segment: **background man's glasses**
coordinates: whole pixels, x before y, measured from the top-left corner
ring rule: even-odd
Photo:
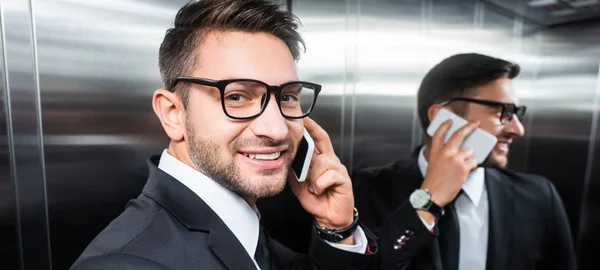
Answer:
[[[493,107],[501,108],[500,121],[501,124],[504,125],[508,123],[512,120],[515,115],[521,120],[524,116],[526,112],[526,106],[517,106],[512,103],[505,103],[494,101],[476,99],[468,98],[456,97],[458,98],[451,98],[440,103],[440,105],[445,106],[453,102],[458,101],[470,102]]]
[[[289,82],[278,86],[269,85],[261,81],[250,79],[213,80],[203,78],[185,77],[179,77],[175,79],[175,84],[183,81],[217,88],[220,92],[222,106],[223,110],[227,116],[233,119],[244,120],[257,117],[264,112],[272,94],[276,96],[276,101],[282,115],[287,118],[294,119],[304,118],[310,114],[316,102],[318,94],[321,90],[321,85],[313,83],[300,81]]]

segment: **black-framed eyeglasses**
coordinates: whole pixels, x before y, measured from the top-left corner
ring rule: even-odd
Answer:
[[[271,94],[275,95],[277,104],[282,115],[287,118],[294,119],[304,118],[310,114],[313,109],[322,86],[311,82],[297,81],[288,82],[279,86],[269,85],[262,81],[251,79],[239,79],[215,80],[203,78],[189,77],[179,77],[175,79],[175,84],[183,81],[207,86],[216,87],[220,92],[222,108],[225,114],[232,119],[245,120],[257,117],[263,113],[271,98]]]
[[[457,97],[455,98],[451,98],[440,103],[440,105],[445,106],[453,102],[458,101],[462,101],[475,103],[483,105],[501,108],[500,121],[502,125],[509,123],[514,118],[512,117],[516,115],[519,119],[523,118],[526,112],[526,106],[522,105],[523,106],[517,106],[512,103],[506,103],[494,101],[475,99],[471,98]]]

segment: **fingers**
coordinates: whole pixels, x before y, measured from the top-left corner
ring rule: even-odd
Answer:
[[[462,127],[453,134],[446,144],[446,147],[453,149],[458,149],[466,137],[479,126],[479,122],[472,122]]]
[[[343,166],[335,156],[334,157],[314,154],[311,161],[309,173],[307,178],[316,180],[329,169],[337,170],[341,168],[340,166]]]
[[[447,131],[451,125],[452,121],[450,118],[443,123],[441,124],[434,134],[432,138],[432,147],[431,151],[435,153],[442,149],[445,143],[444,140],[445,135]]]
[[[325,192],[332,187],[339,186],[347,184],[347,179],[340,174],[337,170],[327,170],[315,181],[310,181],[308,188],[309,192],[319,196]]]
[[[469,169],[469,171],[473,170],[473,169],[477,168],[478,164],[478,163],[474,156],[471,156],[465,160],[465,162],[467,165]]]
[[[336,156],[315,155],[311,161],[310,170],[307,178],[308,186],[309,191],[310,191],[316,195],[320,195],[327,188],[337,183],[340,184],[336,181],[345,181],[344,179],[349,179],[347,175],[348,173],[346,167],[340,163]],[[335,176],[335,181],[330,183],[329,180],[322,180]],[[321,185],[327,185],[324,187]]]
[[[473,150],[470,148],[461,148],[457,154],[457,158],[460,160],[466,160],[472,157],[473,157]]]
[[[305,130],[306,129],[312,138],[315,144],[315,148],[322,154],[333,154],[335,153],[329,136],[326,131],[322,128],[313,120],[306,116],[304,119]]]

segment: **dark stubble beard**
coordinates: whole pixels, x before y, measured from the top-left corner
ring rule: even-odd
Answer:
[[[277,169],[261,171],[260,179],[251,179],[243,174],[238,166],[236,166],[235,160],[228,160],[222,157],[226,154],[221,151],[229,151],[228,153],[238,154],[231,149],[220,149],[216,143],[209,139],[197,137],[193,123],[186,116],[186,133],[188,138],[187,149],[193,163],[201,172],[219,184],[244,198],[260,198],[273,196],[279,194],[285,187],[288,172],[291,165],[292,159],[288,158],[288,163]],[[255,140],[241,139],[233,143],[233,149],[239,149],[243,146],[273,146],[288,145],[288,151],[281,154],[295,153],[293,144],[289,138],[284,142],[274,142],[267,139],[262,139],[256,138]]]

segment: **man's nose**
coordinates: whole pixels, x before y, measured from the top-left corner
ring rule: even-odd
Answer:
[[[256,136],[262,136],[267,137],[275,141],[281,141],[286,139],[289,131],[286,122],[286,120],[283,116],[277,104],[276,97],[273,93],[273,95],[269,96],[270,99],[262,114],[256,118],[252,120],[251,128],[253,132]]]
[[[521,137],[524,136],[525,132],[524,127],[518,117],[514,116],[511,120],[512,121],[508,122],[505,128],[505,131],[510,134],[517,137]]]

